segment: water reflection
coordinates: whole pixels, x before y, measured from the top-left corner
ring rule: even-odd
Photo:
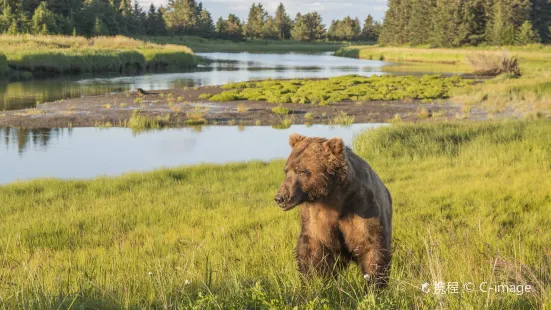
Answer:
[[[70,137],[73,129],[71,128],[0,128],[0,136],[7,148],[16,147],[17,151],[20,155],[23,155],[27,149],[31,148],[38,151],[46,151],[52,139],[52,138],[58,140],[60,136],[66,135]]]
[[[267,160],[287,157],[290,151],[287,141],[289,133],[297,132],[307,136],[342,137],[347,145],[351,145],[354,136],[363,130],[374,128],[383,125],[379,124],[355,124],[347,127],[320,125],[294,125],[287,129],[277,130],[267,126],[253,126],[249,127],[237,126],[207,126],[196,128],[183,128],[147,132],[134,136],[131,129],[123,128],[22,129],[8,128],[0,128],[0,136],[4,142],[0,150],[0,183],[43,177],[70,178],[89,178],[101,175],[117,175],[131,171],[148,171],[156,168],[205,163],[222,163],[238,161]]]
[[[337,57],[326,54],[262,54],[240,53],[199,53],[205,60],[199,68],[175,73],[162,73],[133,76],[104,75],[100,76],[77,76],[38,80],[33,80],[10,83],[0,81],[0,110],[13,110],[33,107],[40,103],[45,102],[78,97],[85,95],[94,95],[133,90],[137,88],[152,90],[198,86],[217,85],[254,79],[320,78],[337,76],[347,74],[357,74],[368,75],[382,73],[381,68],[389,63],[378,61],[361,60]]]
[[[15,110],[34,107],[38,104],[63,99],[79,97],[85,95],[93,95],[124,91],[130,89],[129,85],[109,83],[82,85],[84,84],[77,83],[69,77],[64,77],[45,80],[36,80],[13,82],[0,81],[0,110]]]

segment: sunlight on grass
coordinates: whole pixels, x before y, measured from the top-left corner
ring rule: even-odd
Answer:
[[[397,100],[410,98],[415,99],[430,99],[447,98],[451,89],[470,85],[473,81],[463,79],[458,76],[443,78],[437,75],[426,75],[421,77],[411,76],[396,76],[390,75],[366,77],[355,75],[349,75],[320,80],[299,79],[289,80],[268,80],[251,82],[229,83],[221,87],[228,90],[211,97],[210,101],[227,101],[240,100],[265,101],[273,103],[293,103],[326,105],[347,100],[360,101],[383,100]]]
[[[293,251],[299,231],[298,211],[282,212],[273,202],[273,196],[283,178],[283,161],[197,166],[83,181],[39,180],[0,186],[0,216],[3,220],[0,238],[0,278],[5,285],[0,285],[0,305],[7,308],[140,308],[243,309],[247,308],[354,309],[410,309],[449,308],[532,309],[549,307],[551,285],[550,213],[551,163],[551,121],[526,122],[451,123],[416,125],[395,125],[363,133],[354,141],[356,152],[368,160],[390,189],[394,202],[392,277],[389,288],[377,294],[366,294],[358,269],[353,266],[335,279],[302,281],[297,271]],[[421,293],[421,283],[433,281],[531,283],[537,292],[523,295],[510,294],[460,293],[443,296]]]
[[[190,48],[178,45],[160,45],[141,41],[121,36],[109,37],[98,37],[90,38],[70,36],[36,35],[10,35],[2,34],[0,38],[0,47],[7,57],[8,64],[15,69],[34,72],[51,73],[116,72],[163,68],[169,66],[176,68],[196,66],[196,59]]]

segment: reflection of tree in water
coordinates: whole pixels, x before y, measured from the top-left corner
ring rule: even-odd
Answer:
[[[35,148],[39,148],[46,149],[53,138],[57,139],[66,132],[70,136],[72,132],[72,128],[65,129],[61,128],[0,128],[0,136],[3,137],[4,144],[9,147],[11,145],[17,145],[18,151],[22,155],[31,144]]]
[[[81,83],[76,83],[73,79],[66,77],[51,79],[37,79],[21,82],[12,82],[8,83],[0,81],[0,110],[15,110],[34,107],[38,104],[62,99],[77,98],[83,95],[92,95],[103,94],[111,92],[122,92],[130,89],[130,85],[119,85],[115,83],[108,82],[102,83],[91,83],[87,84]]]

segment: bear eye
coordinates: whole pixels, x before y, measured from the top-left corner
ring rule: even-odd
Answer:
[[[308,173],[307,172],[306,170],[301,170],[297,171],[297,174],[300,176],[304,176]]]

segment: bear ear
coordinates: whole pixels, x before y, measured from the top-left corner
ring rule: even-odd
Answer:
[[[340,158],[343,156],[344,148],[345,148],[344,143],[342,139],[337,137],[326,141],[325,143],[324,141],[324,147],[334,155],[335,157]]]
[[[292,149],[298,143],[304,140],[307,137],[297,134],[298,133],[294,133],[289,136],[289,143]]]

